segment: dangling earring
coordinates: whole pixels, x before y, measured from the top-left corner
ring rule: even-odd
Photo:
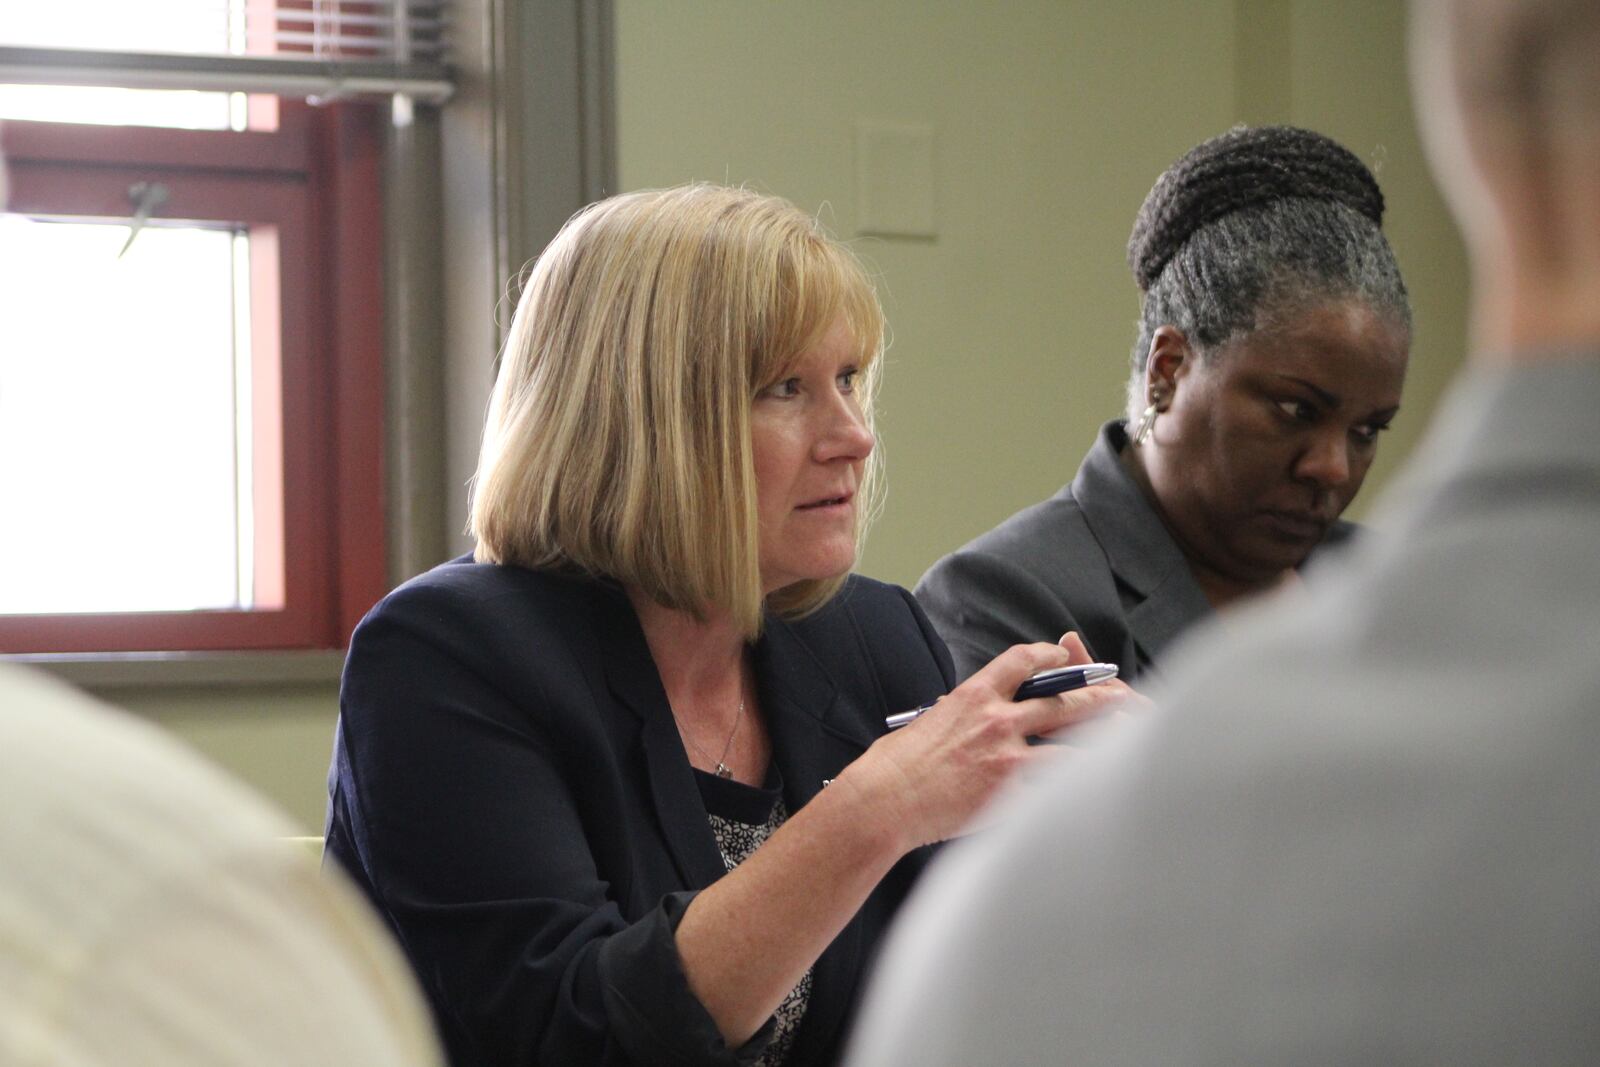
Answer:
[[[1152,401],[1142,414],[1131,439],[1131,443],[1135,446],[1142,445],[1152,432],[1154,424],[1159,413],[1159,405],[1163,399],[1159,394],[1152,397]]]

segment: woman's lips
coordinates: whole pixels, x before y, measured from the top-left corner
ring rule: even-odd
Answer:
[[[853,493],[847,492],[840,495],[816,499],[812,501],[798,506],[797,510],[816,510],[846,507],[850,503]]]
[[[1314,513],[1282,510],[1270,510],[1262,513],[1271,527],[1290,538],[1298,540],[1320,540],[1324,534],[1330,521]]]

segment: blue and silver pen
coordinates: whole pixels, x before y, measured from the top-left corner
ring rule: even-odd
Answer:
[[[1013,699],[1019,701],[1069,691],[1107,681],[1118,676],[1118,668],[1115,664],[1091,663],[1048,670],[1035,674],[1022,684]],[[904,727],[932,708],[935,704],[931,703],[887,717],[886,727],[891,730]]]

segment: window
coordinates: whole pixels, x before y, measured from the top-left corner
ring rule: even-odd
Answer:
[[[0,651],[11,653],[336,648],[387,584],[382,516],[382,137],[388,109],[368,101],[321,106],[262,94],[92,86],[0,86],[0,135],[10,174],[10,205],[0,224]]]

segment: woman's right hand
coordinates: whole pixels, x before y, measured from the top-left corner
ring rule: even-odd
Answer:
[[[906,727],[882,737],[834,781],[834,789],[843,786],[860,794],[864,809],[901,833],[905,851],[958,835],[1001,786],[1026,763],[1055,754],[1050,747],[1029,747],[1027,737],[1045,735],[1097,716],[1136,695],[1124,682],[1114,680],[1064,693],[1017,702],[1012,699],[1020,684],[1039,671],[1093,661],[1075,634],[1067,634],[1057,646],[1043,643],[1012,646]]]

